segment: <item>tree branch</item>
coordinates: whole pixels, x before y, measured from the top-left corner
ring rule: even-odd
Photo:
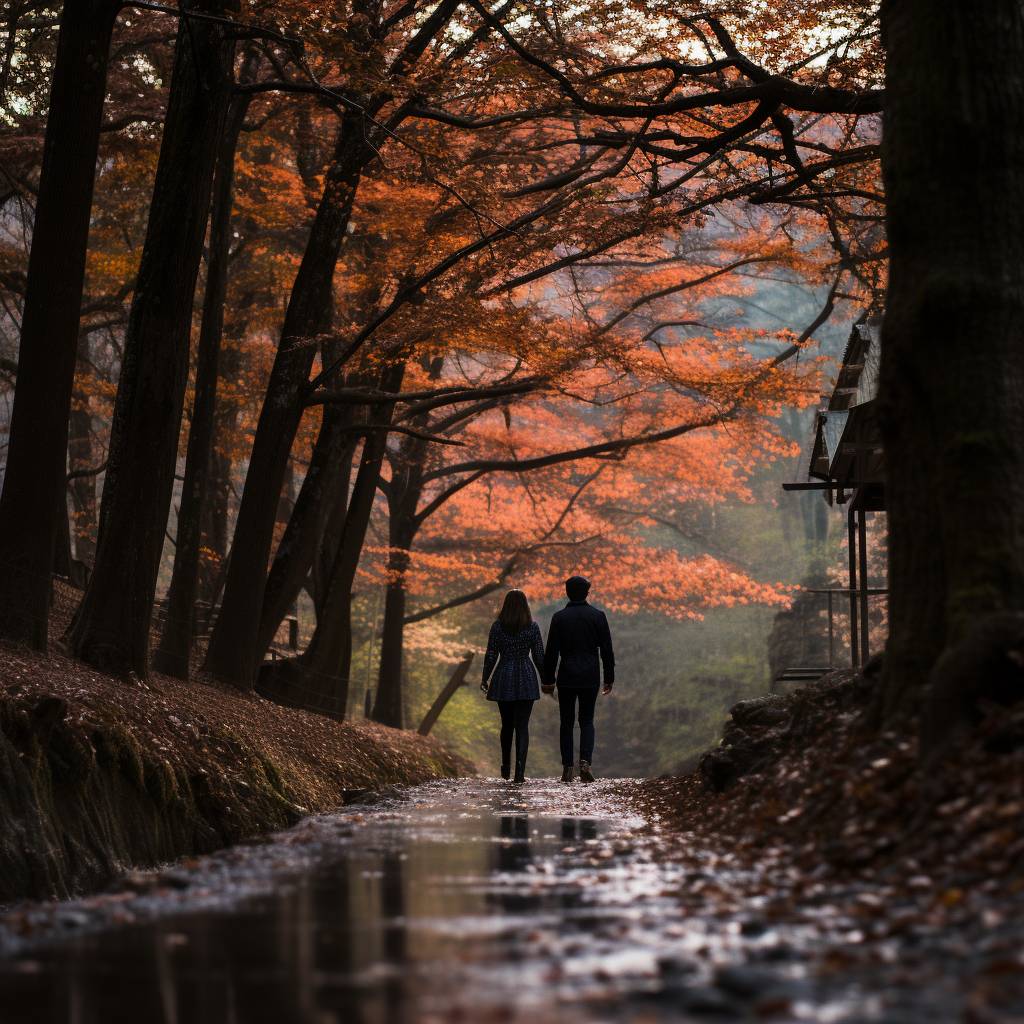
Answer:
[[[484,22],[500,35],[521,60],[553,80],[563,94],[585,113],[602,116],[651,118],[709,107],[723,107],[765,102],[775,105],[783,104],[794,110],[811,113],[879,113],[883,110],[884,90],[854,91],[828,86],[805,85],[768,72],[741,55],[716,19],[705,17],[724,49],[723,39],[728,42],[727,55],[754,84],[687,94],[656,102],[626,103],[595,102],[586,98],[561,71],[520,44],[500,20],[494,17],[479,0],[467,0]]]

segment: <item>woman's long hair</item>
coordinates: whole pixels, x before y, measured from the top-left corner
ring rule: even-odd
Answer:
[[[526,595],[522,590],[514,589],[507,593],[497,620],[508,634],[515,635],[530,626],[533,621],[529,604]]]

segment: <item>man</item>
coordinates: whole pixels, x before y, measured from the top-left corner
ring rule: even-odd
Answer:
[[[572,782],[574,773],[574,718],[577,714],[580,728],[580,748],[579,775],[583,782],[594,782],[591,766],[595,739],[594,712],[601,681],[600,657],[604,678],[603,693],[610,694],[614,683],[614,657],[609,627],[605,613],[586,602],[591,583],[582,576],[573,576],[564,584],[570,603],[553,616],[548,634],[545,655],[544,692],[551,694],[557,682],[560,717],[560,740],[563,769],[562,782]]]

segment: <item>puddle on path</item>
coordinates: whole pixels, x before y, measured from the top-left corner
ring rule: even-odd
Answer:
[[[825,936],[816,924],[748,927],[742,916],[700,915],[679,894],[707,878],[697,855],[674,859],[614,783],[567,787],[553,780],[534,780],[520,789],[498,781],[473,779],[431,784],[409,791],[408,798],[314,818],[266,842],[239,847],[162,873],[162,884],[128,898],[125,894],[21,910],[0,923],[0,1023],[73,1022],[77,1024],[400,1024],[404,1022],[529,1022],[536,1024],[734,1020],[887,1021],[875,993],[852,982],[824,984],[805,975],[809,955]],[[743,889],[745,879],[715,867],[714,885]],[[33,941],[33,934],[52,936],[54,928],[69,934],[58,941]]]

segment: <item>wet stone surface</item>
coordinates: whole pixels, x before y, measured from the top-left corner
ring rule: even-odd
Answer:
[[[161,870],[128,875],[106,894],[68,903],[17,906],[0,915],[0,1022],[217,1024],[266,1021],[282,1024],[486,1021],[575,1022],[747,1021],[898,1022],[962,1020],[956,986],[938,976],[924,985],[912,964],[914,937],[868,942],[859,921],[836,911],[835,900],[796,879],[770,878],[722,853],[679,842],[639,816],[623,782],[566,787],[553,780],[533,780],[522,788],[491,779],[432,783],[395,797],[307,820],[289,832]],[[878,895],[854,892],[840,902],[852,906]]]

